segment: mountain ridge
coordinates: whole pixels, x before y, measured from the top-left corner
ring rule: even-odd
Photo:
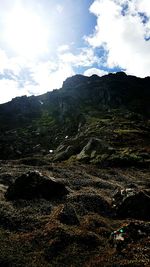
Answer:
[[[90,138],[96,138],[108,143],[111,147],[115,142],[115,148],[117,143],[117,138],[122,138],[122,144],[120,140],[120,147],[128,139],[127,143],[131,143],[131,139],[135,138],[143,140],[145,137],[144,146],[141,150],[145,149],[149,140],[148,133],[149,129],[150,101],[150,77],[138,78],[133,76],[129,76],[122,72],[114,74],[109,74],[102,77],[95,75],[88,77],[81,75],[76,75],[66,79],[63,84],[62,88],[39,96],[26,96],[18,97],[7,103],[0,105],[0,121],[1,127],[0,134],[1,140],[0,145],[1,159],[9,157],[16,158],[40,153],[49,154],[50,150],[60,153],[59,148],[62,144],[69,142],[73,148],[76,139],[80,139],[78,148],[69,149],[70,152],[65,152],[69,156],[53,157],[60,160],[67,159],[83,149],[83,146],[90,141]],[[69,145],[63,149],[68,149]],[[79,136],[87,136],[85,138]],[[135,150],[135,143],[133,147]]]
[[[78,74],[68,78],[63,82],[62,88],[58,89],[54,89],[53,91],[45,93],[45,94],[37,96],[32,96],[26,97],[28,96],[16,97],[14,98],[10,101],[6,103],[0,104],[0,109],[2,109],[2,107],[7,109],[8,104],[10,106],[14,104],[21,103],[26,100],[28,99],[33,105],[33,101],[35,100],[39,101],[39,105],[45,103],[42,103],[42,100],[50,100],[51,96],[52,100],[56,97],[63,94],[68,94],[69,95],[76,92],[72,90],[74,89],[77,90],[77,88],[81,88],[85,86],[87,86],[89,89],[91,84],[96,87],[97,86],[99,90],[99,92],[104,90],[109,91],[114,90],[113,86],[115,85],[111,83],[116,83],[118,87],[116,88],[119,89],[119,85],[123,85],[122,89],[122,93],[126,90],[127,90],[127,94],[129,94],[129,89],[139,93],[141,95],[139,96],[146,94],[150,97],[149,89],[148,89],[150,85],[150,77],[141,78],[134,76],[128,75],[123,72],[119,72],[115,74],[110,73],[101,77],[100,77],[96,75],[92,75],[91,77],[85,76]],[[77,94],[77,97],[83,97],[79,94]],[[135,90],[134,86],[135,87],[134,83],[135,83],[137,87]],[[139,89],[143,90],[143,92],[139,92]],[[119,90],[118,92],[115,93],[119,93]]]

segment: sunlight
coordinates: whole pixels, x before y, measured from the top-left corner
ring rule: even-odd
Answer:
[[[48,51],[48,31],[44,25],[44,23],[40,17],[32,12],[28,10],[24,9],[20,7],[16,7],[18,8],[15,8],[10,12],[6,18],[5,23],[5,36],[6,42],[10,45],[8,46],[12,49],[18,54],[25,57],[35,57]]]

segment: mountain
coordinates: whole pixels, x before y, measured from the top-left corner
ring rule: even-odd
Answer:
[[[0,105],[0,241],[0,266],[5,267],[46,267],[58,267],[62,266],[69,267],[105,267],[150,266],[150,215],[149,211],[150,201],[150,77],[139,78],[120,72],[115,74],[110,74],[100,77],[94,75],[90,77],[78,75],[68,78],[60,89],[38,96],[26,96],[18,97],[7,103]]]
[[[18,97],[7,103],[0,105],[0,155],[1,159],[12,159],[34,155],[49,155],[52,161],[56,161],[67,160],[71,158],[83,161],[103,164],[107,165],[118,164],[149,164],[149,136],[150,96],[150,77],[140,78],[129,76],[122,72],[114,74],[109,74],[102,77],[95,75],[88,77],[80,75],[76,75],[65,80],[61,89],[52,91],[40,96],[22,97]]]

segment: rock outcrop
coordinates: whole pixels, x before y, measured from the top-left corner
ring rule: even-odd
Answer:
[[[150,215],[149,211],[150,207],[150,196],[148,192],[146,191],[141,191],[134,189],[124,189],[126,190],[122,190],[115,195],[114,198],[115,202],[116,216],[120,218],[131,218],[143,220],[150,220]]]
[[[95,162],[97,158],[98,159],[104,160],[110,156],[113,153],[114,149],[104,142],[104,141],[97,138],[91,138],[84,148],[82,150],[77,156],[77,159],[81,161],[87,161],[95,159]]]
[[[6,198],[9,200],[25,199],[28,200],[36,198],[43,198],[49,200],[59,200],[68,194],[68,191],[64,184],[58,183],[55,179],[51,179],[47,177],[42,175],[41,173],[34,171],[24,174],[18,178],[16,180],[14,184],[10,185],[6,193]]]
[[[0,105],[0,159],[13,159],[27,157],[30,155],[48,154],[50,150],[56,151],[59,146],[64,142],[65,136],[69,136],[73,140],[77,135],[82,133],[83,139],[90,128],[89,135],[83,145],[92,146],[94,141],[88,141],[92,138],[100,139],[103,147],[107,144],[108,148],[114,146],[109,142],[111,134],[117,146],[117,141],[122,142],[128,142],[128,134],[135,139],[141,134],[148,139],[147,133],[149,129],[149,125],[147,125],[147,118],[149,118],[150,112],[149,104],[150,100],[150,78],[141,79],[133,76],[129,76],[121,72],[119,73],[106,75],[102,77],[94,75],[90,77],[85,77],[82,75],[76,75],[66,80],[61,89],[52,91],[40,96],[22,97],[18,97],[7,103]],[[74,154],[74,147],[69,144],[56,158],[57,161],[67,159]],[[132,155],[131,159],[123,156],[123,161],[143,161],[138,152],[137,155]],[[88,147],[86,147],[79,156],[79,158],[86,158]],[[148,157],[147,151],[142,150],[143,157]],[[116,155],[111,161],[115,162],[119,161]],[[143,128],[135,127],[139,121]],[[93,129],[93,122],[99,120],[95,127]],[[95,136],[95,129],[99,129],[99,133]],[[95,148],[90,156],[94,158]],[[104,159],[109,155],[105,152]],[[119,129],[120,122],[123,127]],[[81,151],[75,151],[78,155]],[[101,157],[97,161],[101,161]]]

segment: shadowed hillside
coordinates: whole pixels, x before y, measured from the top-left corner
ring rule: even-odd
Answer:
[[[60,90],[55,90],[40,96],[22,97],[13,99],[12,101],[0,106],[0,122],[1,126],[0,133],[0,155],[1,159],[12,159],[38,154],[36,155],[48,154],[50,150],[56,150],[60,145],[65,147],[74,146],[73,151],[67,154],[67,158],[82,151],[83,148],[92,137],[106,141],[106,146],[110,146],[123,151],[123,146],[127,150],[127,154],[134,149],[137,144],[136,140],[138,140],[141,147],[141,153],[147,153],[147,147],[149,140],[149,123],[150,107],[149,103],[150,97],[150,77],[144,79],[128,76],[124,73],[120,72],[121,73],[111,74],[101,77],[94,75],[90,77],[85,77],[81,75],[77,75],[66,80]],[[65,143],[65,136],[67,140]]]
[[[150,77],[142,79],[121,72],[100,77],[95,75],[88,77],[77,75],[67,79],[61,89],[52,91],[40,96],[18,97],[7,103],[0,105],[0,242],[0,266],[5,267],[54,267],[132,267],[150,266],[150,215],[149,211],[150,201]]]

